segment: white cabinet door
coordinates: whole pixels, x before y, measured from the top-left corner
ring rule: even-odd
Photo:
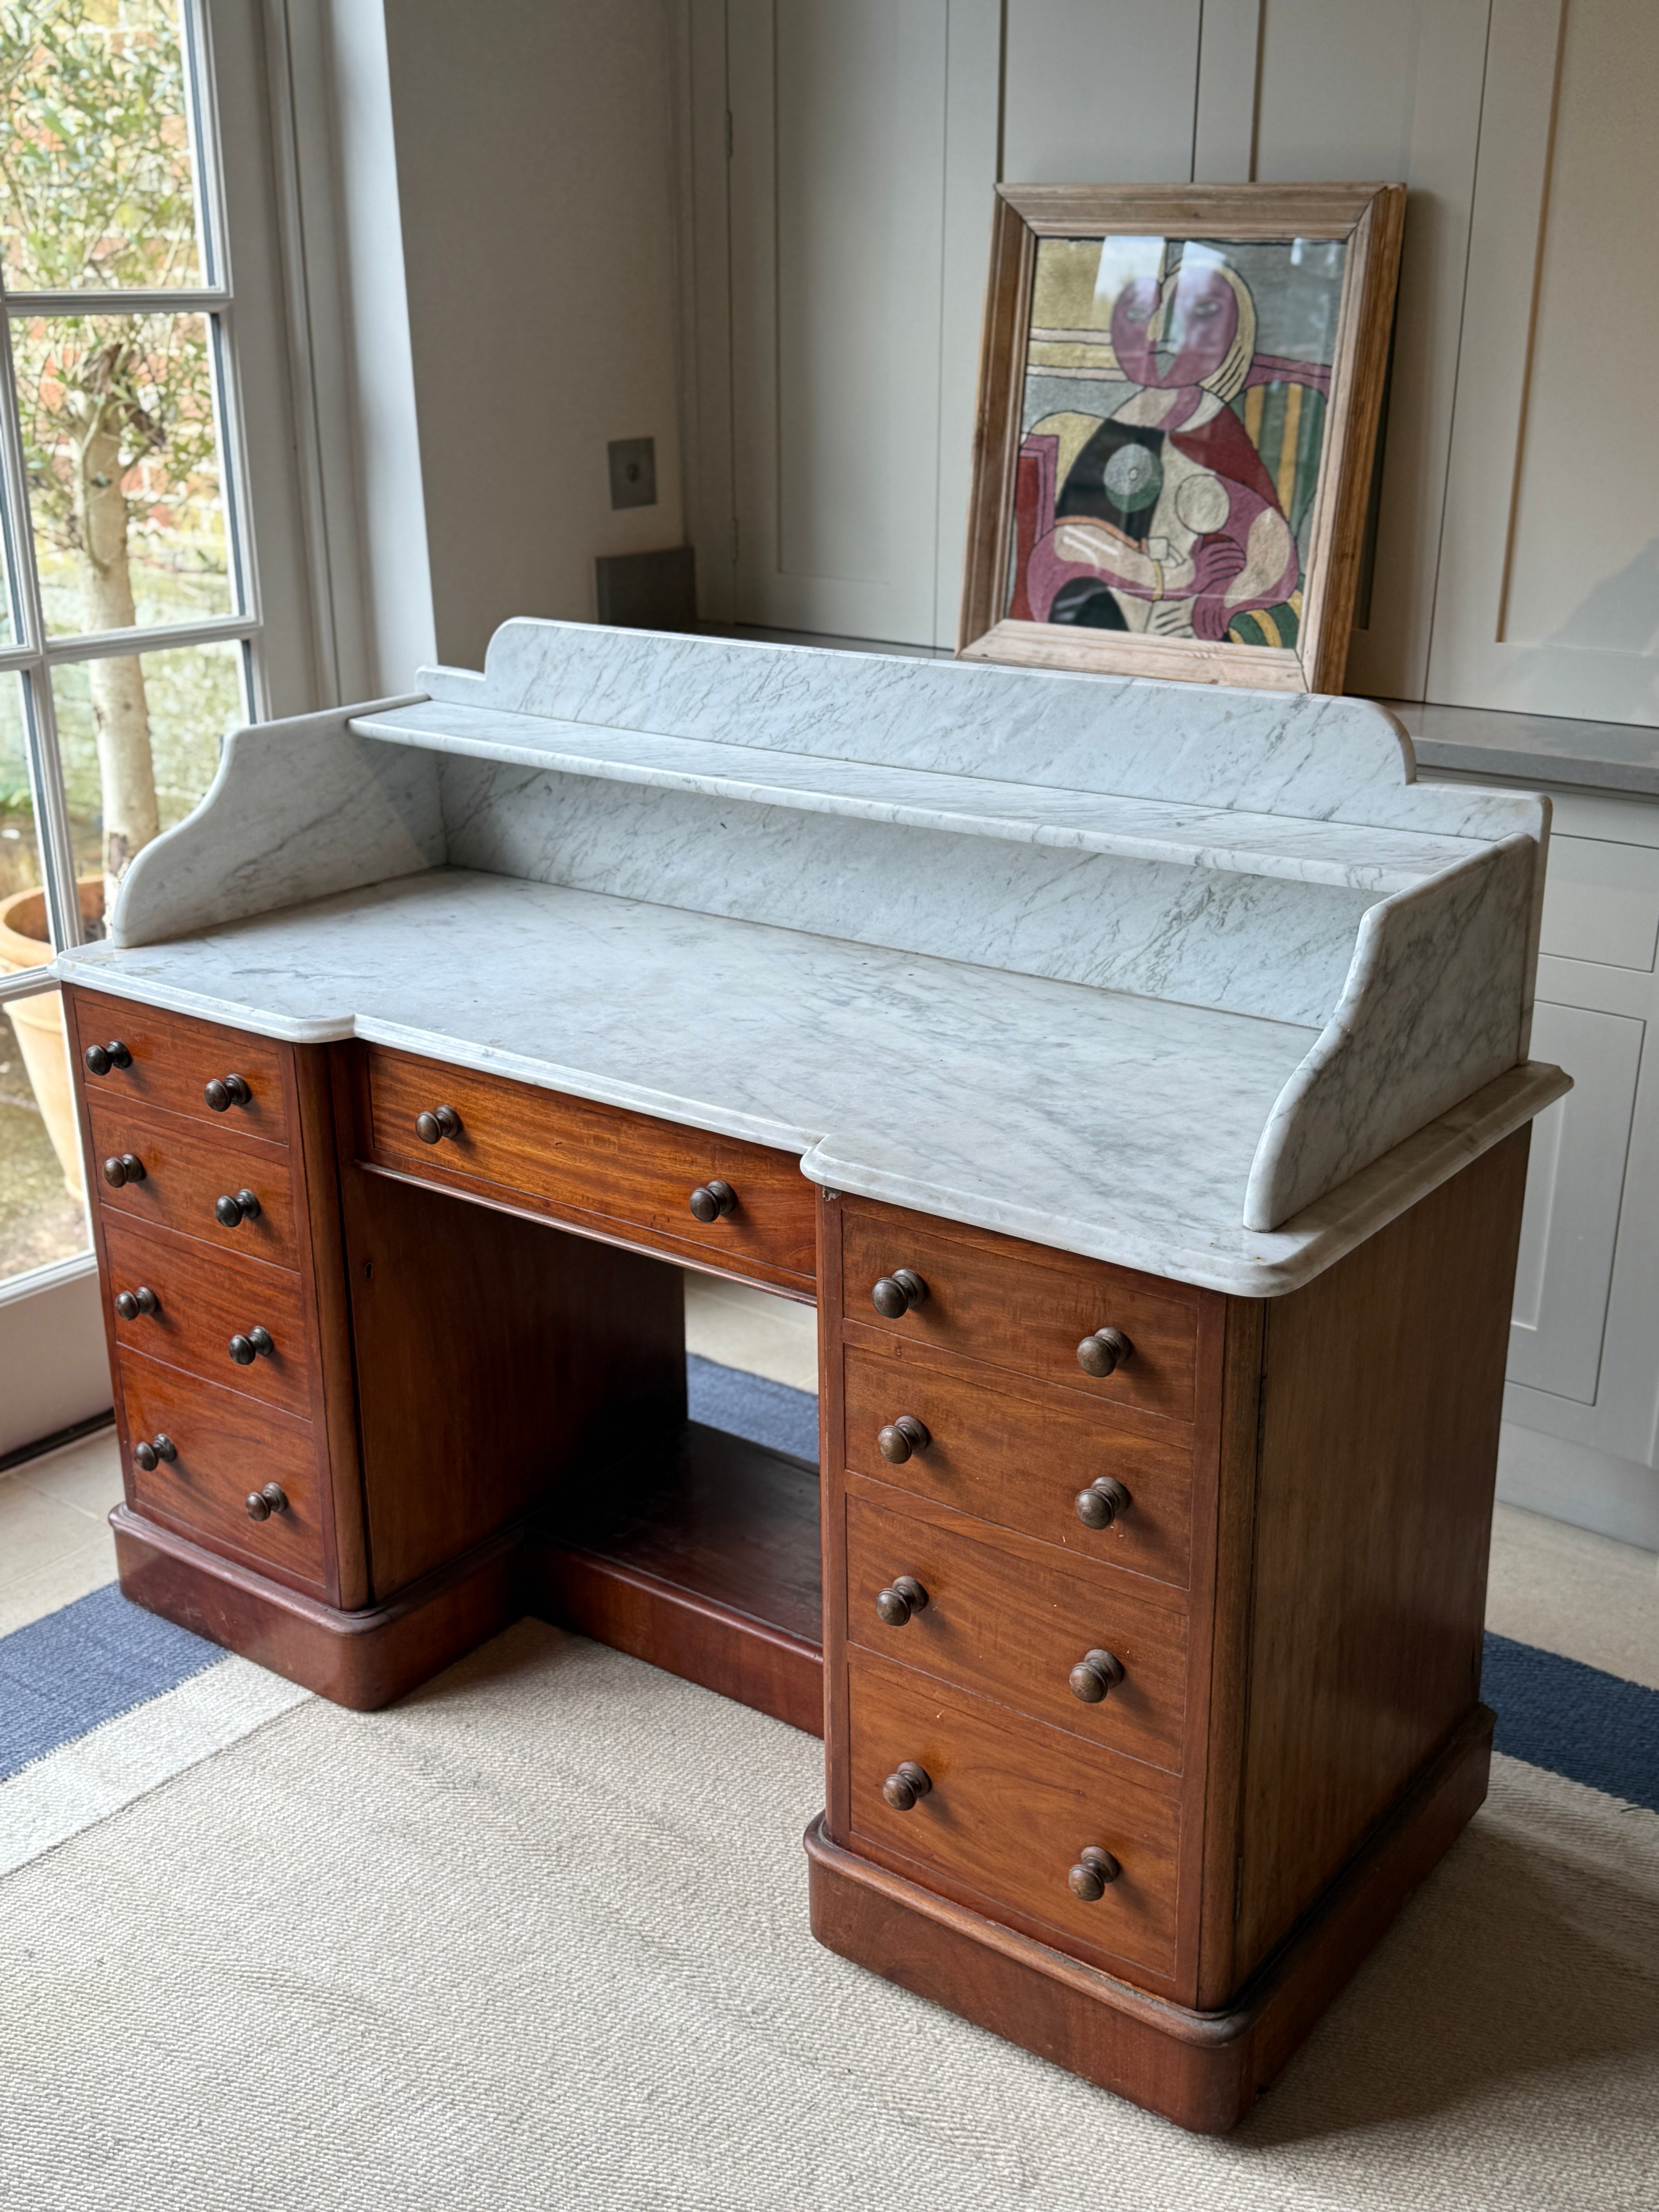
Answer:
[[[1595,1401],[1645,1025],[1641,1020],[1540,1000],[1537,1005],[1531,1049],[1534,1059],[1558,1062],[1573,1075],[1576,1088],[1534,1124],[1512,1326],[1510,1381],[1589,1405]]]

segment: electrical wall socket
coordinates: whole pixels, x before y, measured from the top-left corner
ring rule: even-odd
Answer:
[[[611,508],[616,509],[653,506],[657,501],[653,438],[643,437],[609,442],[607,447]]]

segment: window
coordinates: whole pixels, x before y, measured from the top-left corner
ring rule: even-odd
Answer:
[[[0,1281],[83,1251],[88,1242],[60,1007],[38,972],[54,948],[100,934],[105,906],[137,852],[193,808],[213,777],[224,734],[259,713],[264,688],[259,613],[239,420],[234,297],[228,258],[207,21],[201,0],[0,0],[0,271],[7,343],[0,372],[0,987],[9,1023],[0,1024]]]

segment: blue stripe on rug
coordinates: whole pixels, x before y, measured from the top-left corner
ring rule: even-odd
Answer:
[[[690,1419],[774,1449],[817,1462],[819,1455],[817,1395],[717,1364],[696,1355],[686,1356]]]
[[[1560,1656],[1488,1632],[1486,1636],[1481,1696],[1498,1713],[1494,1747],[1504,1753],[1650,1810],[1659,1811],[1659,1692]]]
[[[62,1745],[161,1694],[228,1656],[222,1649],[128,1602],[113,1583],[0,1639],[0,1783]]]

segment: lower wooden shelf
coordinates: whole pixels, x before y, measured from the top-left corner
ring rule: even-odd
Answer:
[[[532,1521],[526,1535],[526,1604],[532,1612],[817,1735],[823,1734],[822,1607],[818,1480],[811,1464],[694,1422],[624,1468],[587,1479],[578,1470],[567,1478],[562,1498]]]

